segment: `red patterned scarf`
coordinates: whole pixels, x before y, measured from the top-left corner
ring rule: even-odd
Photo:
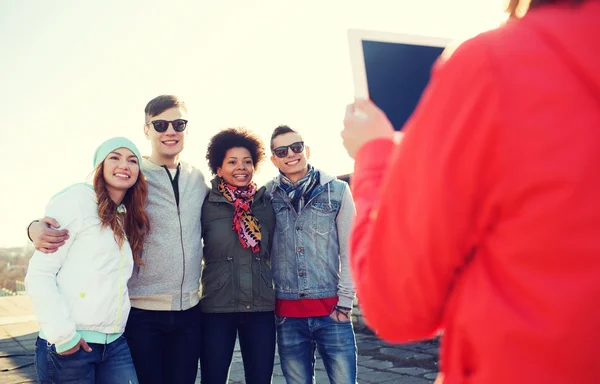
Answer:
[[[251,182],[246,190],[241,190],[226,183],[221,179],[218,186],[219,192],[229,201],[233,203],[234,207],[233,224],[232,229],[238,233],[239,240],[244,248],[251,248],[254,253],[260,251],[261,233],[261,227],[259,222],[250,209],[257,188],[255,183]]]

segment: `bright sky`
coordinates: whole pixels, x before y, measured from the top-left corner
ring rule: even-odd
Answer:
[[[75,182],[85,181],[92,170],[92,154],[99,143],[112,136],[125,136],[133,140],[146,156],[151,148],[143,134],[143,110],[147,101],[160,94],[177,94],[187,102],[190,133],[181,159],[197,166],[211,179],[204,160],[208,139],[220,129],[232,126],[245,126],[257,132],[267,143],[274,126],[287,124],[301,131],[312,152],[311,163],[336,175],[351,172],[353,164],[343,148],[339,135],[346,103],[352,102],[353,90],[346,34],[349,27],[457,38],[471,35],[490,27],[499,20],[503,2],[498,0],[306,0],[301,2],[284,0],[127,0],[54,0],[1,0],[0,5],[0,103],[1,130],[0,149],[0,246],[23,246],[27,241],[24,228],[30,220],[43,216],[46,203],[54,193]],[[276,174],[269,160],[255,179],[260,185]]]

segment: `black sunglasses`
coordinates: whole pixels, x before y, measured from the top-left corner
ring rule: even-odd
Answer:
[[[282,146],[275,148],[272,152],[279,158],[284,158],[287,156],[288,152],[288,148],[292,150],[295,154],[302,153],[304,150],[304,142],[300,141],[301,142],[295,142],[287,146]]]
[[[176,132],[183,132],[186,128],[188,121],[183,119],[177,119],[172,121],[162,120],[156,120],[146,123],[148,124],[152,124],[155,130],[160,133],[164,132],[167,130],[170,123],[172,124],[173,128]]]

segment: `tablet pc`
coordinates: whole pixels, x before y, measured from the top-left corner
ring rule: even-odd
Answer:
[[[388,118],[396,130],[401,130],[415,108],[429,80],[433,64],[451,41],[450,39],[413,35],[352,29],[348,30],[348,39],[356,98],[370,99],[385,112]]]

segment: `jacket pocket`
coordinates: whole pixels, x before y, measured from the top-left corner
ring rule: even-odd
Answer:
[[[311,204],[314,228],[315,228],[317,233],[321,235],[327,235],[331,230],[335,228],[335,219],[340,206],[339,202],[335,201],[328,202],[324,202],[316,201]]]
[[[232,273],[232,264],[229,262],[224,262],[226,263],[210,264],[205,267],[202,279],[202,308],[209,311],[213,307],[220,307],[230,305],[234,300]]]
[[[211,290],[220,290],[227,282],[231,280],[231,271],[227,271],[227,272],[219,275],[214,279],[210,280],[206,285],[206,290],[210,291]]]
[[[266,270],[261,269],[261,276],[260,295],[261,299],[267,304],[274,304],[275,300],[275,291],[272,276],[270,272]]]

